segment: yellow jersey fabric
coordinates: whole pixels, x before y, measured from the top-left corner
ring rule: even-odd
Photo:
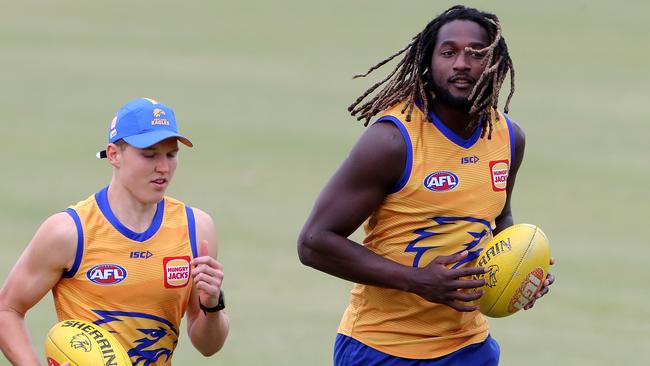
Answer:
[[[172,198],[166,197],[159,202],[151,226],[143,233],[133,232],[122,224],[112,212],[107,197],[107,188],[65,210],[74,220],[78,234],[77,252],[73,267],[66,271],[53,289],[54,301],[59,321],[67,319],[79,319],[91,322],[108,330],[118,339],[130,357],[134,366],[148,366],[171,365],[171,360],[179,335],[181,322],[192,288],[190,260],[197,255],[194,218],[191,208]]]
[[[406,266],[425,267],[435,258],[469,250],[467,259],[452,266],[459,267],[477,258],[483,247],[492,237],[496,217],[502,212],[506,199],[506,184],[514,148],[511,122],[502,114],[494,121],[491,139],[480,138],[481,128],[477,128],[469,138],[463,139],[455,134],[430,111],[431,122],[419,108],[414,108],[411,121],[407,123],[403,103],[389,109],[375,123],[393,123],[398,127],[407,144],[407,159],[402,177],[390,193],[364,224],[365,236],[363,244],[369,249],[381,256]],[[481,342],[488,337],[488,323],[480,312],[459,312],[447,306],[429,302],[412,293],[355,283],[350,300],[337,331],[389,355],[413,359],[429,359],[446,355],[468,345]]]

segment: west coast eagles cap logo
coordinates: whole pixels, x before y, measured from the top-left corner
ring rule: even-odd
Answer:
[[[165,117],[165,111],[159,108],[155,108],[154,110],[153,108],[153,117],[151,124],[152,126],[157,125],[162,125],[166,126],[170,125],[170,123]]]

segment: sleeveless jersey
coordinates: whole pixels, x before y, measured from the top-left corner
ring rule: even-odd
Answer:
[[[456,263],[453,267],[463,266],[477,258],[483,247],[492,237],[496,217],[502,212],[506,199],[506,184],[514,150],[514,143],[511,123],[502,113],[494,120],[491,140],[480,138],[481,128],[477,128],[469,138],[463,139],[443,124],[435,114],[430,113],[431,122],[419,108],[414,108],[411,121],[406,123],[403,102],[386,111],[376,123],[393,123],[398,127],[406,143],[407,159],[402,177],[364,224],[365,234],[364,245],[378,255],[407,266],[424,267],[438,256],[444,256],[468,250],[470,255],[461,263]],[[385,353],[399,357],[417,359],[430,359],[448,354],[468,345],[481,342],[488,336],[487,322],[480,312],[459,312],[447,306],[429,302],[412,293],[360,284],[355,284],[351,292],[351,299],[341,321],[338,331]]]
[[[171,357],[177,343],[180,325],[191,291],[190,260],[197,255],[193,211],[180,201],[167,197],[159,202],[151,225],[145,232],[136,233],[124,226],[113,213],[108,202],[106,187],[96,194],[66,210],[76,224],[78,235],[77,251],[74,265],[62,277],[53,289],[54,301],[59,321],[66,319],[79,319],[92,322],[109,330],[120,342],[129,355],[134,366],[145,365],[171,365]]]

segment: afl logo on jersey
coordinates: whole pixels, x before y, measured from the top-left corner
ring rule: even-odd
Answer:
[[[190,278],[190,256],[181,256],[179,257],[165,257],[163,260],[163,265],[165,273],[165,282],[164,284],[166,288],[177,288],[187,286]]]
[[[126,269],[118,265],[112,264],[102,264],[92,267],[87,273],[87,278],[91,281],[97,284],[106,285],[113,285],[121,282],[127,277],[127,273]]]
[[[430,174],[424,179],[423,183],[424,187],[432,191],[437,192],[443,192],[452,190],[458,186],[459,182],[457,175],[451,172],[447,171],[439,171]]]

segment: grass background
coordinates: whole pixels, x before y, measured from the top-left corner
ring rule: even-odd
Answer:
[[[0,278],[2,282],[43,219],[105,186],[110,178],[109,166],[93,156],[105,143],[107,127],[115,111],[127,100],[143,96],[156,98],[174,107],[183,133],[192,138],[196,148],[181,151],[181,164],[169,194],[212,213],[220,236],[220,259],[226,267],[225,286],[232,329],[224,350],[209,360],[199,356],[183,333],[174,358],[176,365],[330,365],[334,334],[352,285],[299,264],[294,241],[319,191],[364,129],[346,114],[345,107],[373,81],[349,79],[399,48],[453,2],[447,1],[203,1],[10,1],[0,0],[0,114],[2,174],[0,181],[0,232],[3,254],[0,260]],[[650,318],[647,260],[650,256],[648,237],[642,230],[649,205],[650,166],[647,139],[650,132],[647,16],[650,3],[639,0],[622,2],[560,1],[539,2],[505,1],[470,1],[466,3],[499,15],[516,69],[517,90],[509,114],[527,131],[527,154],[519,174],[513,205],[516,221],[539,224],[551,238],[557,281],[551,292],[534,310],[491,322],[493,336],[501,342],[503,365],[642,365],[649,356]],[[49,295],[27,315],[34,346],[40,353],[47,329],[56,321]]]

